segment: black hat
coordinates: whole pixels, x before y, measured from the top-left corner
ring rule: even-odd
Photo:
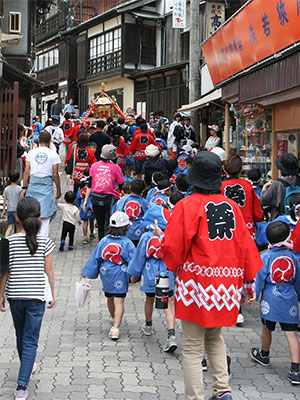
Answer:
[[[290,153],[286,153],[277,160],[276,161],[276,165],[279,170],[280,170],[282,175],[285,176],[293,176],[297,175],[299,170],[298,165],[298,160],[296,156]]]
[[[194,159],[187,178],[188,183],[202,189],[211,190],[221,190],[221,171],[222,163],[219,156],[213,153],[206,151],[201,151]]]

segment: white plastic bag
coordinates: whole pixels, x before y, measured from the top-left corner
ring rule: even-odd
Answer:
[[[51,289],[48,278],[47,274],[45,272],[45,299],[46,303],[48,303],[54,300],[53,299],[53,298]]]
[[[91,288],[91,287],[83,278],[80,282],[76,282],[76,292],[75,296],[76,304],[77,311],[79,311],[83,308],[87,298],[89,292]]]

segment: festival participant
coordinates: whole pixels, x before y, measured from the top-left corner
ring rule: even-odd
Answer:
[[[177,161],[178,165],[175,172],[176,175],[183,173],[186,168],[186,166],[185,162],[186,158],[193,156],[193,151],[192,147],[188,145],[184,145],[182,148],[182,150],[177,158]]]
[[[42,130],[43,130],[43,126],[40,122],[40,120],[39,116],[36,116],[34,119],[32,126],[33,134],[33,141],[36,146],[38,146],[38,144],[39,136]]]
[[[160,157],[160,150],[156,145],[150,144],[145,148],[145,154],[147,158],[144,164],[145,181],[146,185],[151,185],[152,177],[155,172],[160,172],[163,176],[164,179],[169,179],[172,173],[171,169],[166,159]]]
[[[95,153],[95,156],[98,162],[100,160],[101,156],[102,147],[107,144],[111,143],[110,137],[106,134],[104,132],[104,128],[106,125],[104,121],[100,120],[96,122],[96,128],[93,133],[89,138],[89,142],[93,142],[97,144],[97,149]]]
[[[256,284],[257,300],[261,294],[260,309],[262,325],[261,348],[252,348],[249,355],[258,363],[264,366],[270,365],[270,350],[272,338],[272,333],[275,329],[277,321],[279,323],[286,336],[289,346],[291,361],[291,368],[288,374],[288,380],[293,384],[300,385],[299,362],[300,364],[300,347],[297,335],[299,320],[299,311],[298,302],[300,299],[300,266],[299,261],[290,250],[292,244],[288,241],[290,234],[290,230],[289,225],[281,221],[273,221],[268,225],[266,233],[270,246],[269,251],[263,254],[262,258],[264,266],[258,273],[256,280]]]
[[[125,166],[126,162],[126,156],[129,155],[129,151],[122,136],[122,131],[120,127],[116,126],[112,129],[111,135],[111,139],[112,143],[117,149],[118,158],[117,159],[117,164],[122,170]]]
[[[222,183],[222,192],[224,196],[233,200],[237,203],[240,208],[252,238],[255,239],[255,223],[262,220],[263,214],[260,204],[260,202],[250,182],[239,177],[242,171],[243,164],[241,158],[237,155],[232,155],[224,167],[227,178]]]
[[[61,161],[59,155],[54,151],[50,149],[51,139],[50,133],[46,131],[41,131],[39,139],[39,147],[32,150],[27,154],[25,170],[23,180],[23,197],[24,195],[36,198],[39,202],[41,207],[41,228],[40,235],[49,236],[50,222],[55,215],[56,211],[56,206],[54,198],[53,181],[54,181],[57,190],[56,197],[57,201],[61,197],[60,176],[59,178],[58,167]]]
[[[69,153],[65,161],[66,167],[69,161],[73,166],[73,174],[72,174],[74,182],[74,191],[75,195],[76,195],[82,179],[83,177],[83,173],[85,169],[90,167],[97,161],[95,156],[92,150],[88,145],[89,139],[87,133],[79,133],[77,141],[77,146],[72,149]]]
[[[100,241],[104,237],[107,232],[108,224],[112,202],[114,202],[117,197],[116,184],[121,189],[124,182],[124,178],[121,170],[119,166],[115,165],[114,161],[117,159],[117,152],[115,146],[109,144],[102,146],[100,161],[93,164],[90,169],[90,177],[85,199],[82,207],[84,212],[86,212],[90,194],[93,206],[93,211],[98,224],[98,236]]]
[[[20,232],[9,237],[9,272],[0,278],[0,312],[5,312],[5,302],[7,298],[15,329],[18,355],[20,362],[16,393],[14,398],[26,400],[28,396],[28,386],[31,378],[37,367],[36,362],[36,357],[42,321],[47,301],[49,301],[48,308],[53,308],[55,304],[54,285],[54,276],[52,262],[52,255],[55,245],[52,240],[39,234],[41,224],[40,217],[40,205],[38,201],[31,197],[20,199],[16,211],[16,217],[21,226]],[[51,292],[51,299],[46,298],[45,288],[48,279]]]
[[[62,127],[64,134],[64,143],[66,151],[66,154],[68,154],[70,144],[72,143],[73,130],[74,124],[72,120],[71,119],[71,114],[68,112],[66,112],[64,116],[65,118],[64,123],[63,121]]]
[[[148,133],[147,123],[141,123],[140,128],[142,133],[135,134],[129,148],[130,153],[133,154],[135,161],[135,171],[138,178],[142,178],[144,171],[144,164],[146,160],[147,155],[145,153],[145,148],[151,144],[155,145],[155,141],[152,135]]]
[[[223,341],[220,336],[221,327],[236,325],[241,297],[242,286],[244,281],[252,282],[262,265],[260,257],[254,242],[250,236],[239,208],[235,202],[221,195],[221,159],[211,152],[201,152],[194,160],[188,176],[188,182],[195,187],[195,194],[182,200],[175,206],[165,231],[165,237],[162,242],[162,259],[170,271],[177,271],[177,283],[175,301],[175,316],[182,320],[182,328],[184,339],[183,351],[185,392],[186,400],[203,400],[202,357],[205,349],[209,359],[213,377],[213,395],[210,400],[232,400],[231,390],[228,381],[226,354]],[[255,302],[255,293],[246,292],[248,304]],[[155,234],[162,234],[157,227]]]
[[[151,208],[152,204],[162,204],[167,205],[168,203],[169,197],[172,192],[172,185],[169,180],[165,179],[162,180],[157,183],[157,191],[154,195],[149,204]]]
[[[299,178],[298,174],[299,170],[298,164],[298,160],[296,156],[290,153],[286,153],[278,159],[276,161],[276,165],[279,171],[280,175],[279,179],[265,183],[262,189],[260,199],[262,207],[270,209],[270,222],[276,218],[281,215],[285,214],[285,198],[286,188],[290,186],[294,186],[299,185]]]
[[[164,177],[161,172],[154,172],[151,179],[151,187],[147,193],[146,200],[149,204],[150,201],[153,197],[157,191],[157,185],[160,180],[164,179]]]
[[[131,183],[131,194],[127,196],[122,197],[114,206],[113,211],[121,211],[126,213],[129,217],[131,224],[129,229],[127,233],[127,237],[132,240],[136,246],[141,236],[144,232],[141,226],[143,216],[146,212],[148,208],[148,204],[145,199],[142,198],[142,195],[145,189],[145,182],[138,178],[134,178]]]
[[[164,273],[169,276],[169,281],[170,283],[168,297],[168,307],[164,311],[168,329],[167,334],[167,340],[163,348],[163,352],[174,352],[177,348],[175,332],[175,319],[172,304],[172,298],[174,291],[175,278],[173,272],[168,272],[165,264],[160,258],[160,239],[152,234],[153,227],[152,230],[143,234],[131,261],[128,266],[127,272],[131,277],[131,283],[134,283],[142,277],[141,291],[145,293],[146,298],[145,305],[145,323],[142,329],[143,334],[150,337],[153,333],[152,320],[153,308],[155,297],[155,285],[157,273]]]
[[[115,341],[119,339],[120,335],[120,327],[124,313],[124,302],[128,289],[129,277],[127,271],[127,267],[133,256],[135,248],[131,240],[126,237],[126,234],[130,225],[129,217],[124,213],[119,211],[112,214],[109,221],[108,235],[101,240],[81,272],[82,276],[92,279],[96,279],[100,273],[102,284],[102,289],[107,299],[107,306],[110,314],[113,320],[113,325],[109,332],[109,337]]]

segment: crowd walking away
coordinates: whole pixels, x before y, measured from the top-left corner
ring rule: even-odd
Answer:
[[[162,350],[167,353],[179,352],[178,331],[183,335],[183,370],[186,400],[204,400],[203,371],[209,368],[213,377],[210,400],[233,400],[230,384],[230,357],[222,327],[247,326],[247,319],[243,314],[244,308],[258,302],[257,324],[262,326],[261,344],[249,349],[249,362],[267,366],[272,363],[271,342],[277,322],[285,334],[292,364],[286,374],[291,385],[300,385],[300,348],[298,339],[300,286],[300,182],[297,157],[289,153],[282,155],[276,162],[279,178],[267,181],[259,169],[243,170],[243,160],[236,154],[227,155],[222,147],[222,132],[217,124],[208,125],[206,141],[198,144],[190,118],[175,111],[173,121],[168,120],[162,111],[151,112],[147,121],[131,109],[122,117],[96,121],[77,117],[71,100],[63,112],[58,101],[51,109],[52,115],[44,126],[35,117],[31,129],[18,125],[18,133],[16,168],[8,173],[8,183],[3,192],[2,223],[5,223],[4,235],[9,241],[9,269],[0,278],[0,311],[5,311],[8,302],[15,330],[20,365],[15,398],[26,399],[31,376],[35,370],[40,330],[46,305],[51,309],[55,304],[54,277],[52,263],[53,250],[58,258],[68,257],[82,246],[90,250],[89,257],[79,268],[81,278],[93,285],[93,280],[100,278],[102,290],[107,302],[107,316],[113,321],[104,341],[123,341],[125,329],[122,319],[126,313],[126,296],[135,286],[139,286],[144,304],[144,322],[139,329],[144,341],[157,334],[153,320],[154,307],[163,310],[166,331]],[[62,236],[55,238],[57,250],[51,236],[51,223],[55,217],[60,219]],[[175,319],[180,320],[180,328],[175,328]]]

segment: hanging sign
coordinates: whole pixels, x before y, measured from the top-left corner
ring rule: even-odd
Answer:
[[[300,40],[300,0],[252,0],[234,17],[230,20],[214,35],[210,38],[202,45],[202,49],[214,86],[239,72]]]
[[[206,38],[207,38],[217,31],[216,30],[225,22],[225,5],[224,3],[216,2],[208,2],[207,4],[206,21]]]
[[[173,22],[172,27],[175,28],[181,28],[185,29],[186,27],[186,0],[174,0],[173,3]]]

